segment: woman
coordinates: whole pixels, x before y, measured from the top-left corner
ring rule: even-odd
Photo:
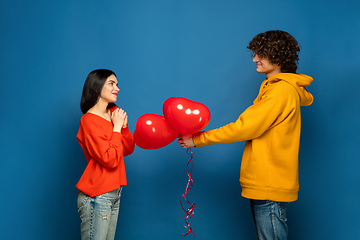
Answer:
[[[134,150],[134,143],[133,136],[128,127],[128,118],[126,112],[115,105],[119,91],[117,78],[114,72],[104,69],[99,69],[90,72],[84,84],[81,102],[81,109],[84,114],[81,119],[77,139],[84,152],[87,162],[85,170],[76,186],[79,191],[78,198],[78,210],[81,220],[81,239],[114,239],[117,224],[122,186],[127,185],[126,174],[124,162],[124,156],[130,155]]]

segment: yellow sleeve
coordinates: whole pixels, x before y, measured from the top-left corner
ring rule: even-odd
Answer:
[[[261,100],[247,108],[239,117],[236,121],[219,128],[207,131],[200,132],[193,135],[194,144],[198,147],[214,144],[218,144],[238,142],[246,140],[250,140],[259,137],[267,130],[271,128],[281,113],[283,104],[278,101],[279,100],[275,93],[268,95],[264,95]]]

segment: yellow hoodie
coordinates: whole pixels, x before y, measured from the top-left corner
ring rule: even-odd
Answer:
[[[283,202],[289,202],[296,201],[298,197],[299,184],[298,177],[298,157],[300,138],[301,125],[300,106],[307,106],[312,104],[313,100],[313,96],[304,88],[311,84],[313,79],[307,75],[288,73],[279,73],[265,80],[261,85],[259,93],[253,104],[244,111],[236,121],[214,130],[200,132],[193,135],[194,144],[198,147],[215,144],[238,142],[246,140],[245,149],[244,147],[240,173],[240,183],[242,187],[242,196],[249,199],[268,200]]]

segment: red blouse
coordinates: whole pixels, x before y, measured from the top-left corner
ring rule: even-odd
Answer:
[[[76,186],[78,190],[83,192],[91,197],[97,196],[116,189],[127,184],[124,156],[132,154],[135,146],[133,136],[131,132],[128,128],[122,128],[121,133],[113,132],[113,123],[97,115],[91,113],[87,113],[82,116],[78,133],[76,137],[84,152],[87,161],[87,165],[85,170]]]

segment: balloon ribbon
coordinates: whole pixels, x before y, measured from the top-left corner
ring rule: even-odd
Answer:
[[[188,181],[185,191],[181,198],[184,198],[190,206],[188,209],[185,209],[180,199],[180,202],[181,206],[185,213],[186,213],[184,217],[185,217],[185,224],[184,226],[187,230],[185,234],[184,233],[181,235],[185,236],[189,234],[190,232],[194,235],[194,239],[196,237],[195,233],[192,230],[192,228],[188,222],[187,223],[188,218],[192,218],[194,216],[194,212],[195,204],[189,201],[186,196],[189,191],[193,186],[192,172],[193,164],[194,163],[191,163],[191,167],[190,174],[186,168],[186,172],[189,178]],[[187,169],[193,157],[193,153],[191,149],[192,148],[187,148],[187,154],[190,155],[190,159],[188,163],[187,164]]]

